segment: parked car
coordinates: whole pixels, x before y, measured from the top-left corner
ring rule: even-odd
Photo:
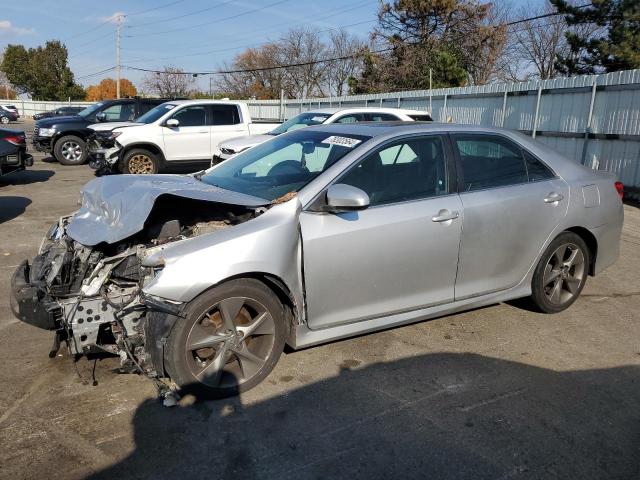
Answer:
[[[32,142],[36,150],[51,153],[62,165],[79,165],[85,163],[88,157],[87,137],[94,132],[87,127],[97,122],[128,122],[142,115],[154,107],[166,101],[166,99],[138,98],[126,98],[128,99],[110,100],[102,101],[87,107],[76,115],[47,118],[36,121]]]
[[[0,129],[0,177],[6,174],[23,170],[28,166],[33,166],[33,157],[27,153],[26,144],[26,137],[24,132],[16,130]]]
[[[65,116],[70,116],[77,115],[88,107],[78,106],[66,106],[64,107],[60,107],[56,109],[34,114],[33,117],[34,120],[40,120],[46,118]]]
[[[263,133],[271,130],[278,124],[272,123],[253,123],[248,107],[244,102],[207,100],[185,100],[168,102],[157,107],[141,117],[135,123],[106,125],[97,124],[90,127],[95,132],[91,144],[92,168],[101,173],[114,172],[141,174],[152,174],[168,167],[194,171],[209,166],[215,146],[220,142],[240,134],[252,134]]]
[[[285,122],[266,134],[235,137],[220,143],[214,153],[212,166],[229,158],[234,155],[283,133],[305,127],[322,124],[341,123],[353,123],[367,121],[432,121],[430,114],[423,111],[393,108],[364,107],[356,108],[325,108],[301,113]]]
[[[155,377],[168,377],[184,389],[222,397],[254,387],[270,373],[286,344],[295,349],[526,296],[542,312],[552,313],[564,310],[578,298],[589,275],[598,274],[617,260],[623,217],[621,186],[609,172],[593,171],[562,156],[537,141],[513,131],[472,126],[405,122],[393,124],[319,125],[283,134],[197,175],[111,176],[91,180],[83,189],[81,209],[53,225],[33,263],[23,262],[13,275],[11,305],[16,316],[27,323],[55,331],[59,339],[66,339],[73,355],[101,351],[120,354],[131,370],[140,369]]]
[[[20,117],[19,113],[17,109],[14,105],[9,105],[3,104],[5,105],[0,105],[0,123],[7,124],[13,121],[17,121]]]

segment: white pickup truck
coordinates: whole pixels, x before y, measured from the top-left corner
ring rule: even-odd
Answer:
[[[95,132],[89,139],[90,166],[100,173],[115,172],[138,174],[152,174],[169,167],[195,171],[199,167],[208,165],[218,144],[227,139],[243,135],[254,135],[268,132],[278,125],[274,123],[253,123],[247,106],[244,102],[205,100],[182,100],[163,103],[140,117],[134,122],[110,123],[100,123],[88,127]]]

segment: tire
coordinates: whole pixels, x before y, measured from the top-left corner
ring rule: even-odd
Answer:
[[[253,279],[240,279],[230,281],[203,293],[190,302],[185,310],[186,317],[177,321],[168,337],[163,360],[170,378],[186,393],[192,393],[201,398],[223,398],[247,391],[262,382],[274,368],[283,350],[285,341],[285,331],[283,307],[275,294],[261,282]]]
[[[153,153],[145,149],[132,149],[125,154],[122,161],[121,169],[121,173],[128,174],[155,174],[159,172],[160,163],[157,156]]]
[[[57,140],[53,149],[54,155],[60,164],[69,166],[74,165],[82,165],[87,161],[88,151],[85,141],[77,136],[70,135],[68,136],[64,136]]]
[[[10,123],[10,119],[8,117],[4,116],[2,116],[1,118],[0,116],[0,121],[2,124],[6,124]]]
[[[563,232],[551,242],[540,259],[533,276],[531,301],[538,310],[545,313],[555,313],[565,310],[577,299],[586,283],[591,258],[589,249],[583,239],[575,233],[569,232]]]

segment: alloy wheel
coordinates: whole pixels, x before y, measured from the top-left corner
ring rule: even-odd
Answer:
[[[63,156],[67,161],[72,162],[76,162],[80,161],[83,152],[81,146],[77,142],[71,141],[67,141],[63,143],[61,148],[61,152]]]
[[[243,297],[233,297],[224,299],[207,311],[193,324],[186,338],[185,352],[188,369],[195,380],[210,387],[221,388],[246,383],[256,376],[267,362],[275,341],[276,328],[274,319],[265,306],[254,299]]]
[[[152,174],[154,171],[154,164],[152,159],[148,155],[140,154],[136,154],[131,157],[128,162],[128,167],[129,173],[134,174]]]
[[[9,122],[9,118],[7,117],[1,117],[0,120],[3,124],[8,124]]]
[[[548,301],[555,305],[562,305],[572,300],[579,292],[586,273],[585,257],[581,249],[576,244],[568,243],[560,246],[553,253],[546,264],[543,276],[543,290]]]

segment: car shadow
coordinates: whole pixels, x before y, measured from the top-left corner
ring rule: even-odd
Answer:
[[[59,163],[57,159],[53,156],[48,156],[43,158],[40,160],[44,163],[54,163],[58,164]]]
[[[215,401],[200,401],[189,407],[164,408],[158,401],[148,400],[139,406],[132,421],[136,449],[120,462],[89,477],[93,480],[119,478],[259,478],[432,479],[565,478],[640,478],[640,458],[637,451],[640,440],[640,367],[636,365],[597,370],[559,372],[479,355],[462,353],[423,355],[391,362],[361,366],[357,359],[344,360],[336,376],[306,386],[294,375],[268,377],[269,388],[287,389],[286,393],[265,395],[264,401],[245,401],[242,397]]]
[[[49,180],[56,173],[52,170],[33,170],[27,169],[20,171],[6,174],[0,177],[0,187],[11,185],[22,185],[45,182]]]
[[[29,199],[24,197],[14,196],[0,196],[0,224],[13,219],[23,214],[28,206],[33,202]]]

